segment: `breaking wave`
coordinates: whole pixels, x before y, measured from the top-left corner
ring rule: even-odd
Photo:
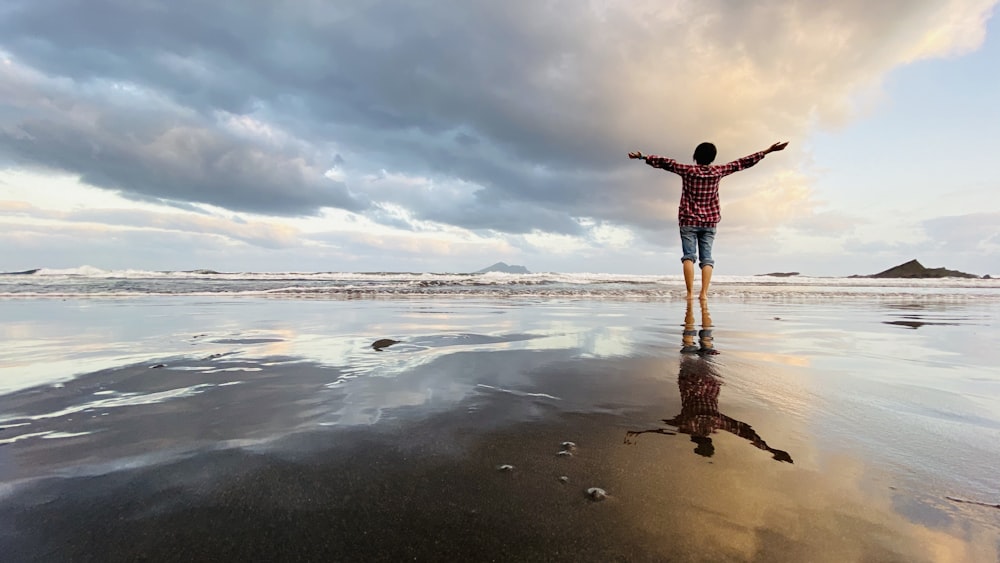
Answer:
[[[629,275],[598,273],[544,273],[524,274],[484,273],[338,272],[223,272],[207,269],[182,271],[106,270],[88,266],[66,269],[45,268],[0,274],[0,299],[150,296],[154,295],[231,296],[338,299],[422,296],[581,298],[671,299],[684,297],[683,278],[679,275]],[[815,277],[731,276],[717,275],[713,282],[713,295],[719,297],[780,299],[785,298],[827,298],[849,296],[924,299],[1000,299],[1000,280],[951,278],[935,279],[890,279]]]

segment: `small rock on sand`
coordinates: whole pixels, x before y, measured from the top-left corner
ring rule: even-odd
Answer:
[[[379,351],[400,342],[396,340],[390,339],[379,339],[372,343],[371,347],[375,350]]]
[[[600,488],[596,487],[592,487],[587,490],[587,494],[590,499],[594,501],[601,501],[606,499],[607,495],[606,491]]]

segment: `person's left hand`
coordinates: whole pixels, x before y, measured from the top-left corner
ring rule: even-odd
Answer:
[[[637,151],[635,152],[630,152],[628,155],[630,159],[640,159],[644,158],[644,157],[641,152]]]
[[[789,142],[777,142],[772,145],[767,149],[766,149],[765,153],[769,153],[784,150],[787,146]]]

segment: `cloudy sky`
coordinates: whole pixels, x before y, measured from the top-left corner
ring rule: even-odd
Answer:
[[[45,267],[286,271],[470,271],[500,260],[541,271],[673,274],[680,270],[676,215],[680,179],[625,158],[631,149],[689,160],[695,144],[708,139],[719,145],[719,161],[732,160],[787,139],[789,148],[722,182],[723,217],[715,249],[719,275],[793,270],[818,275],[873,273],[910,259],[971,272],[1000,274],[1000,25],[994,0],[760,0],[507,0],[499,3],[462,0],[214,0],[5,0],[0,7],[0,271]]]

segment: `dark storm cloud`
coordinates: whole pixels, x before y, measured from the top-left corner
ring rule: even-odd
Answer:
[[[306,215],[323,206],[360,210],[363,206],[353,198],[342,184],[324,177],[322,169],[294,154],[286,154],[230,138],[211,129],[195,126],[166,128],[149,137],[131,135],[121,130],[114,131],[73,123],[66,119],[42,118],[22,121],[16,129],[0,129],[0,150],[17,161],[78,173],[82,181],[96,186],[173,202],[201,202],[237,210],[276,215]]]
[[[7,164],[77,173],[83,182],[121,192],[132,199],[160,200],[179,206],[189,202],[207,203],[232,209],[276,215],[307,215],[324,206],[360,210],[365,206],[342,185],[324,176],[327,167],[318,151],[310,151],[290,141],[268,139],[240,130],[239,120],[196,114],[165,99],[154,91],[105,80],[70,87],[63,81],[49,79],[36,73],[9,64],[0,70],[5,83],[0,88],[0,153]]]
[[[585,136],[573,136],[597,125],[603,113],[602,85],[594,71],[577,67],[585,61],[594,66],[596,53],[584,51],[570,22],[577,18],[571,13],[562,14],[562,24],[552,11],[524,1],[488,5],[463,2],[353,2],[344,7],[310,2],[122,2],[99,0],[88,2],[24,1],[0,23],[4,46],[36,68],[80,80],[99,78],[134,81],[170,93],[171,97],[200,110],[249,111],[261,102],[280,115],[290,108],[308,113],[296,116],[334,126],[356,125],[379,131],[419,130],[433,137],[464,125],[528,160],[548,160],[559,155],[567,162],[607,157]],[[565,79],[549,75],[562,71]]]
[[[463,2],[435,3],[420,7],[400,2],[360,2],[344,7],[298,2],[61,2],[15,2],[0,21],[0,46],[21,62],[48,76],[70,77],[79,90],[103,81],[138,85],[198,114],[200,128],[174,131],[168,117],[150,125],[149,135],[160,136],[168,151],[183,152],[184,162],[154,166],[155,157],[128,140],[128,125],[107,118],[87,129],[59,115],[29,119],[5,115],[2,150],[9,159],[80,173],[93,185],[170,200],[193,201],[267,213],[305,213],[324,205],[358,210],[359,204],[327,179],[306,178],[291,154],[270,155],[211,130],[213,111],[254,115],[285,128],[312,145],[339,142],[349,151],[400,170],[463,178],[487,190],[478,198],[548,207],[493,216],[488,206],[456,210],[433,207],[413,210],[417,216],[463,226],[523,232],[538,227],[569,233],[575,228],[564,205],[587,199],[588,185],[532,175],[531,167],[542,164],[553,171],[594,170],[621,159],[622,150],[597,132],[603,109],[601,81],[587,82],[589,72],[576,66],[594,53],[580,53],[573,29],[533,3],[520,2],[484,7]],[[98,104],[93,110],[108,117],[120,108]],[[564,78],[546,76],[563,70]],[[93,158],[95,145],[102,158]]]

